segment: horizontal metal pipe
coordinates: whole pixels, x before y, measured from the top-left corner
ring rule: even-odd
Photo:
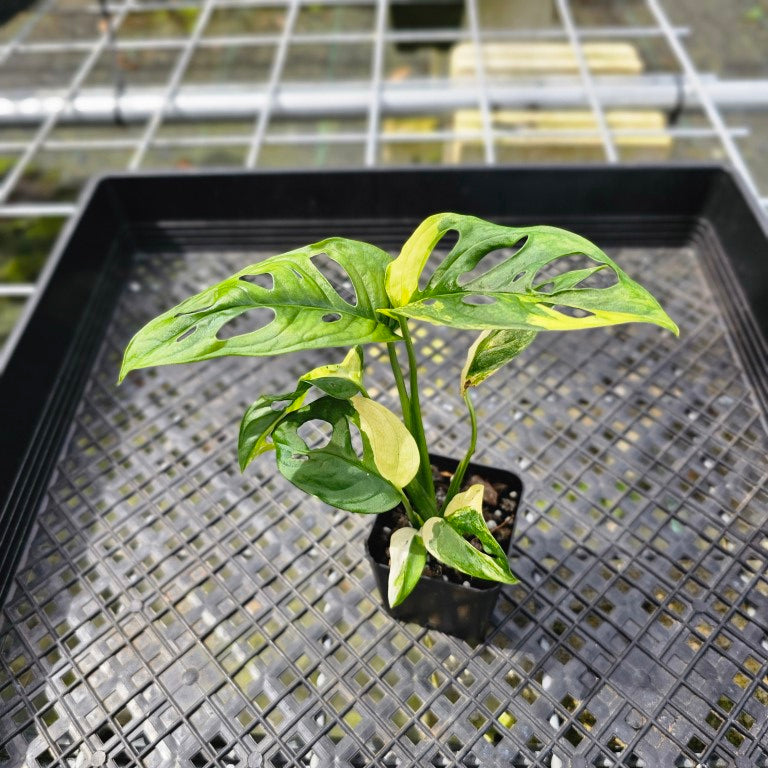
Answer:
[[[133,88],[118,96],[110,89],[83,89],[69,104],[61,94],[38,92],[0,95],[0,124],[36,124],[58,112],[60,122],[108,122],[119,119],[130,122],[146,121],[162,106],[163,90],[156,88]],[[224,86],[183,86],[166,107],[166,120],[199,120],[249,118],[264,109],[267,97],[263,87],[242,85]],[[282,85],[274,95],[273,113],[282,116],[365,115],[370,105],[370,87],[366,84],[339,83],[326,85]],[[600,102],[605,108],[632,107],[671,109],[683,104],[689,107],[699,106],[697,96],[679,78],[666,75],[626,78],[596,78],[595,87]],[[464,108],[477,108],[477,91],[475,85],[426,80],[403,83],[382,83],[381,104],[384,115],[449,111]],[[549,77],[508,84],[488,83],[488,92],[492,108],[587,108],[581,83],[577,78]],[[765,109],[768,104],[768,80],[721,80],[715,77],[704,77],[703,84],[712,101],[722,109],[740,110]]]

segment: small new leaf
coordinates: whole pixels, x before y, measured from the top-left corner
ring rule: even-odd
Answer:
[[[393,533],[390,540],[390,568],[388,580],[388,601],[391,608],[399,605],[411,592],[420,578],[426,563],[426,550],[419,532],[412,528],[400,528]]]
[[[531,344],[538,334],[534,331],[526,330],[491,330],[481,333],[468,352],[467,359],[461,375],[461,389],[462,395],[468,388],[477,386],[502,367],[514,359]]]
[[[396,415],[380,404],[370,399],[358,395],[352,398],[351,402],[358,414],[360,427],[370,446],[376,467],[381,475],[396,487],[401,489],[408,485],[418,471],[420,458],[417,445],[413,437]]]
[[[504,567],[493,558],[475,548],[443,518],[431,517],[426,521],[421,530],[421,535],[427,550],[441,562],[469,575],[488,580],[511,584],[516,583],[516,579],[509,571],[508,566]]]
[[[364,360],[362,347],[358,345],[352,348],[341,363],[322,366],[314,369],[301,377],[299,382],[307,382],[323,391],[327,394],[340,399],[349,399],[358,394],[366,395],[363,385]]]
[[[281,395],[261,396],[246,410],[240,425],[238,440],[238,459],[241,472],[258,456],[274,448],[274,444],[269,441],[273,431],[285,416],[302,405],[310,385],[305,383],[300,385],[294,392]],[[284,403],[283,407],[275,408],[276,403]]]
[[[246,411],[241,422],[238,443],[238,456],[241,472],[257,457],[263,453],[274,448],[274,444],[270,440],[273,431],[287,414],[301,407],[311,386],[316,387],[330,396],[341,399],[348,399],[365,391],[363,385],[363,352],[361,346],[356,346],[345,357],[342,363],[323,366],[314,369],[300,377],[295,391],[284,395],[268,395],[259,397]],[[283,407],[276,407],[278,403],[283,403]]]
[[[485,553],[492,557],[502,569],[516,582],[517,580],[509,570],[506,554],[487,526],[482,512],[483,496],[483,485],[475,484],[468,489],[455,495],[446,507],[444,518],[455,531],[464,537],[468,536],[477,538],[481,544]]]
[[[466,490],[458,493],[452,498],[446,507],[444,513],[444,517],[448,518],[457,511],[465,507],[468,507],[482,513],[483,493],[483,484],[475,483]]]

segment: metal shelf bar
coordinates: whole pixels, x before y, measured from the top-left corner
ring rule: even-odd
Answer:
[[[74,215],[80,207],[76,204],[58,203],[17,203],[0,205],[0,218],[47,218],[68,217]]]
[[[434,29],[413,31],[396,31],[386,30],[382,32],[385,42],[464,42],[473,40],[472,32],[462,29],[451,30]],[[567,31],[560,28],[538,29],[520,29],[478,30],[479,39],[484,42],[561,40],[568,39]],[[295,33],[290,37],[293,43],[307,44],[366,43],[376,41],[377,31],[334,32]],[[198,48],[266,46],[278,44],[282,34],[240,34],[202,37],[198,44]],[[579,28],[580,39],[631,39],[664,38],[664,33],[655,27],[618,27]],[[75,41],[54,40],[48,41],[21,43],[15,46],[8,44],[0,44],[0,57],[9,49],[25,53],[47,53],[88,51],[93,47],[94,41],[81,40]],[[124,39],[114,41],[117,51],[150,50],[182,50],[188,41],[181,37],[168,38]],[[679,38],[690,34],[689,27],[673,27]]]
[[[479,101],[484,139],[485,162],[490,165],[494,164],[496,159],[493,132],[493,126],[491,114],[491,106],[486,77],[484,55],[479,30],[479,17],[476,0],[466,0],[466,10],[470,29],[474,46],[477,88],[477,96]]]
[[[376,26],[372,59],[372,78],[368,111],[368,129],[366,139],[365,156],[364,161],[366,166],[375,166],[377,158],[377,149],[381,108],[381,90],[384,62],[384,44],[386,29],[388,6],[387,0],[378,0],[376,14]]]
[[[73,99],[43,94],[21,93],[14,99],[0,97],[0,124],[19,125],[38,124],[54,111],[58,114],[60,123],[113,122],[116,110],[125,122],[144,121],[159,108],[163,93],[153,88],[135,88],[118,95],[110,89],[86,89]],[[222,119],[251,117],[263,108],[266,102],[264,89],[238,86],[228,88],[196,86],[181,88],[166,105],[165,118],[175,120]],[[370,103],[370,88],[356,84],[336,84],[321,90],[301,84],[279,86],[273,97],[271,112],[294,116],[366,114]],[[381,82],[380,93],[382,112],[404,114],[427,110],[444,112],[462,108],[477,108],[477,88],[464,85],[453,85],[448,79],[439,81],[412,81],[406,84]],[[604,109],[614,107],[672,109],[681,102],[680,80],[673,75],[650,75],[642,77],[595,78],[595,92]],[[585,106],[578,79],[568,77],[537,78],[516,85],[490,84],[487,89],[490,102],[497,108],[531,106],[541,108]],[[768,80],[722,81],[708,77],[702,81],[710,99],[724,109],[765,109],[768,105]],[[687,85],[682,93],[683,104],[691,108],[702,105],[696,94]]]
[[[728,131],[727,127],[715,103],[710,97],[693,62],[684,46],[675,34],[669,19],[657,0],[646,0],[648,8],[665,34],[669,45],[697,96],[700,105],[715,129],[731,164],[742,177],[750,192],[759,200],[759,192],[752,176],[739,150]]]
[[[12,169],[8,172],[0,186],[0,204],[5,203],[30,162],[53,128],[64,106],[72,100],[79,90],[99,56],[109,43],[112,27],[111,16],[106,25],[106,28],[88,56],[84,60],[76,71],[63,99],[61,100],[59,108],[52,110],[38,130],[25,151]],[[123,11],[115,16],[115,25],[119,25],[127,11]]]
[[[138,169],[165,114],[166,108],[176,92],[188,65],[216,4],[216,0],[206,0],[198,16],[195,26],[182,51],[171,73],[159,105],[149,121],[139,144],[128,164],[128,170],[134,170]]]
[[[289,46],[291,42],[291,35],[298,13],[300,0],[290,0],[287,11],[282,34],[274,56],[269,81],[266,92],[264,105],[259,111],[253,136],[245,164],[247,168],[252,168],[256,165],[264,139],[282,74]]]
[[[618,161],[618,154],[600,101],[595,90],[594,80],[582,46],[579,33],[574,23],[568,0],[557,0],[556,4],[576,56],[585,94],[595,117],[604,145],[607,162],[614,163]]]

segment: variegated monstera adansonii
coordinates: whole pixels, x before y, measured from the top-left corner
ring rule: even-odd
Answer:
[[[459,490],[477,439],[476,417],[469,391],[519,355],[540,332],[567,331],[632,322],[652,323],[678,334],[678,329],[653,296],[618,267],[600,248],[574,233],[548,226],[508,228],[468,215],[445,213],[428,217],[414,232],[395,259],[371,244],[336,237],[261,261],[188,299],[147,323],[132,339],[125,352],[119,381],[130,371],[148,366],[194,362],[227,355],[268,356],[323,347],[352,347],[341,363],[318,367],[301,376],[290,393],[261,395],[245,413],[240,428],[238,451],[241,470],[263,452],[274,451],[279,472],[296,486],[333,506],[358,513],[381,513],[402,504],[413,526],[396,530],[390,543],[389,603],[397,606],[417,584],[429,553],[441,562],[471,576],[514,584],[505,554],[487,528],[482,512],[482,486]],[[472,428],[470,447],[454,475],[444,503],[437,505],[419,401],[416,357],[408,324],[413,320],[478,332],[461,374],[460,391],[469,410]],[[369,397],[364,385],[363,344],[386,343],[401,403],[402,419]],[[241,315],[255,309],[271,312],[270,320],[254,331],[227,335],[221,330]],[[423,274],[433,251],[449,231],[458,235],[454,246],[429,275]],[[321,254],[344,272],[348,290],[344,297],[318,266]],[[325,422],[331,437],[322,445],[309,445],[300,433],[304,424]],[[399,364],[398,350],[402,344],[408,359],[408,383]],[[482,550],[471,545],[469,538],[479,540]],[[589,264],[574,269],[575,258]]]

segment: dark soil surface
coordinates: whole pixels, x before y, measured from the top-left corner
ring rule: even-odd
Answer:
[[[477,483],[484,485],[483,504],[483,515],[493,535],[504,551],[508,551],[514,528],[514,523],[518,505],[517,493],[504,483],[490,483],[477,474],[466,477],[462,491]],[[393,531],[403,527],[409,527],[410,523],[403,507],[399,506],[378,516],[382,525],[377,525],[370,543],[370,551],[376,561],[389,566],[389,542]],[[478,588],[486,588],[496,585],[491,582],[464,574],[437,561],[432,555],[428,554],[423,576],[439,579]],[[432,466],[438,504],[442,504],[448,489],[452,473],[439,470]],[[482,552],[481,543],[475,538],[471,538],[470,543]]]

